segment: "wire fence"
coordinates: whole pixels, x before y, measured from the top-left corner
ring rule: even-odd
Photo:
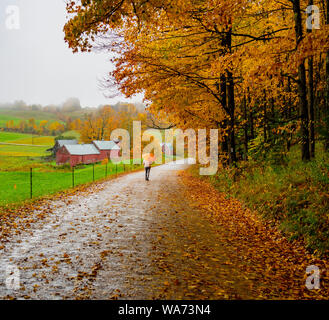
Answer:
[[[0,206],[4,206],[21,202],[25,200],[37,198],[75,187],[81,185],[119,175],[121,173],[139,170],[143,168],[143,165],[127,164],[117,164],[109,163],[107,164],[93,164],[82,167],[73,168],[66,170],[58,170],[48,171],[43,168],[31,168],[27,171],[0,171]]]

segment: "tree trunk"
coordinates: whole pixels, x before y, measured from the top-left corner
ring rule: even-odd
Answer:
[[[309,135],[309,129],[308,104],[307,100],[306,77],[305,62],[303,61],[298,68],[298,83],[299,105],[299,112],[301,124],[300,132],[301,138],[302,160],[306,161],[310,160]],[[293,3],[294,18],[295,22],[295,28],[297,48],[303,38],[302,19],[300,7],[300,0],[294,0]]]
[[[237,160],[236,155],[235,132],[235,106],[234,85],[234,81],[232,73],[229,70],[227,73],[228,77],[227,86],[227,97],[229,112],[230,112],[229,117],[229,139],[228,143],[229,151],[229,161],[230,165],[234,165],[235,164]]]
[[[313,58],[309,58],[308,63],[309,70],[308,79],[309,84],[308,85],[308,104],[309,124],[310,148],[310,156],[311,158],[315,158],[315,121],[314,100],[314,92],[313,73],[314,75],[313,66]]]
[[[325,146],[325,150],[329,152],[329,50],[326,55],[326,71],[325,90],[325,102],[326,128]],[[326,24],[329,25],[329,0],[326,0]]]
[[[243,101],[244,120],[245,121],[244,126],[244,158],[243,158],[246,162],[248,159],[248,126],[247,107],[247,103],[245,95]]]
[[[292,103],[290,95],[289,94],[288,105],[288,119],[291,119],[292,115]],[[287,151],[289,152],[291,148],[291,142],[293,137],[292,133],[290,133],[288,134],[287,145]],[[289,78],[288,81],[288,92],[291,93],[291,82]]]
[[[309,125],[310,147],[310,156],[311,158],[315,158],[315,132],[314,128],[315,122],[314,101],[314,83],[313,79],[314,73],[313,61],[313,57],[308,58],[308,107]],[[308,6],[312,6],[313,4],[313,0],[309,0]],[[309,34],[313,30],[309,29],[308,29]],[[310,13],[311,17],[312,13]]]
[[[267,105],[266,96],[266,92],[267,91],[263,90],[264,94],[263,110],[264,114],[263,119],[264,122],[263,123],[264,141],[264,143],[266,143],[268,139],[267,130]]]
[[[220,95],[222,99],[222,104],[224,109],[227,108],[227,82],[226,77],[223,73],[220,78],[220,85],[219,87],[220,91]],[[224,139],[222,142],[222,152],[227,155],[229,155],[228,138],[225,133],[224,138]],[[221,127],[223,131],[224,130],[227,130],[227,125],[228,127],[227,120],[224,120]],[[228,162],[226,158],[223,163],[223,165],[225,168],[228,164]]]
[[[235,107],[234,80],[232,72],[229,70],[226,71],[227,77],[227,106],[229,110],[229,134],[228,139],[229,157],[229,161],[230,165],[234,165],[237,160],[236,154],[235,133]],[[231,52],[232,42],[232,28],[227,32],[226,39],[226,45],[229,52]]]
[[[254,126],[253,111],[251,108],[249,111],[249,118],[250,134],[250,138],[251,140],[255,138],[254,130]],[[249,90],[248,88],[248,103],[250,109],[251,106],[251,100]]]
[[[222,150],[224,154],[228,155],[228,138],[225,134],[224,136],[224,140],[222,142]],[[223,162],[222,163],[224,167],[227,167],[228,166],[228,162],[227,158],[224,158]]]

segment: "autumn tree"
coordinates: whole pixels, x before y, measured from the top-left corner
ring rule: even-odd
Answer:
[[[228,1],[177,1],[174,6],[170,1],[161,0],[116,2],[108,1],[69,2],[67,8],[72,17],[65,27],[66,40],[73,51],[89,51],[102,40],[101,48],[114,50],[116,69],[108,78],[109,87],[116,85],[127,97],[143,92],[149,105],[148,111],[154,115],[165,114],[170,123],[182,128],[218,128],[222,138],[222,152],[226,153],[231,164],[242,158],[247,159],[249,153],[258,148],[266,151],[285,146],[289,149],[292,143],[300,143],[303,160],[308,160],[314,151],[309,145],[314,145],[312,130],[313,121],[310,101],[321,89],[324,79],[322,75],[312,89],[312,74],[311,65],[319,63],[322,54],[328,52],[328,34],[327,29],[306,33],[306,25],[302,13],[310,3],[303,0],[286,0],[279,2],[272,0],[265,0],[258,2],[242,1],[235,3]],[[306,68],[305,61],[313,62]],[[320,5],[320,1],[313,1],[315,5]]]
[[[132,136],[132,122],[136,120],[136,121],[140,121],[144,124],[146,119],[146,115],[137,111],[133,105],[129,104],[127,105],[123,105],[119,111],[115,111],[111,106],[104,106],[94,113],[89,114],[85,116],[85,120],[81,122],[80,130],[79,131],[81,135],[81,140],[86,143],[90,143],[95,140],[110,140],[111,134],[114,129],[120,128],[128,130]]]
[[[50,122],[49,129],[52,135],[57,135],[65,131],[65,129],[64,125],[58,122],[59,121],[55,121],[51,123]]]

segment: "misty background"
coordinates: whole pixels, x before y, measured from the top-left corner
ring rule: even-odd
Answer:
[[[0,55],[0,104],[22,100],[29,104],[49,105],[54,104],[59,105],[71,97],[79,98],[82,107],[95,107],[106,104],[115,104],[120,101],[136,103],[142,101],[142,96],[138,96],[132,99],[127,99],[122,95],[110,99],[106,98],[100,89],[98,80],[104,77],[113,67],[108,53],[83,53],[73,54],[64,41],[63,27],[67,18],[64,0],[0,0],[0,38],[1,42]],[[18,6],[20,15],[20,30],[10,30],[6,28],[6,8],[10,5]]]

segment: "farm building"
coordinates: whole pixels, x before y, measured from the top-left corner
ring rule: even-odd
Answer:
[[[58,150],[65,145],[77,145],[78,143],[78,141],[76,140],[56,140],[55,145],[51,148],[46,151],[48,151],[52,152],[55,157],[56,155]]]
[[[102,160],[100,158],[100,153],[96,147],[92,144],[88,144],[82,145],[76,144],[78,145],[64,145],[57,151],[56,156],[56,163],[59,165],[67,163],[71,163],[70,164],[72,168],[78,164],[88,164],[97,162]]]
[[[94,141],[93,144],[65,144],[57,151],[56,156],[56,161],[57,165],[68,163],[72,166],[76,166],[78,164],[88,164],[98,162],[107,159],[112,158],[119,157],[121,149],[115,142],[111,141]]]
[[[116,142],[112,141],[93,141],[93,143],[98,150],[100,151],[101,157],[102,159],[106,159],[118,157],[120,156],[120,152],[121,148],[118,146]]]

